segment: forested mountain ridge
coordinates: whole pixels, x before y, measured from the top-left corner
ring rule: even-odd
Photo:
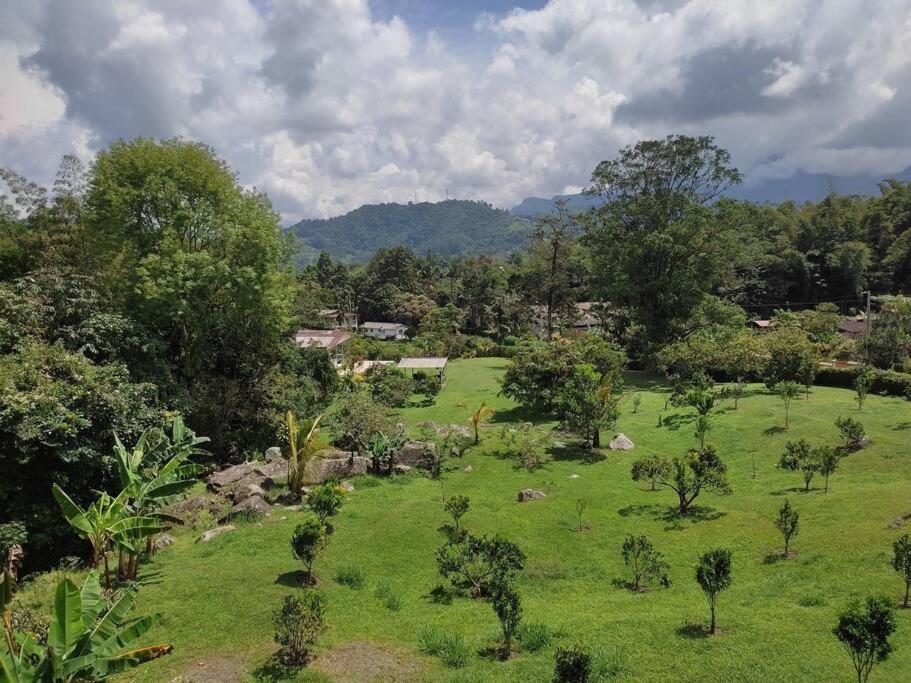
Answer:
[[[394,246],[406,246],[420,254],[430,252],[446,256],[471,255],[505,255],[524,247],[531,228],[531,222],[483,202],[467,200],[447,200],[439,203],[424,202],[403,204],[389,203],[362,206],[346,214],[327,219],[305,219],[287,229],[299,242],[298,262],[303,263],[313,262],[320,251],[326,251],[336,259],[348,262],[365,262],[379,249]]]

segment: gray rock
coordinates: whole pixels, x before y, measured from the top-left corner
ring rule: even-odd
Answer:
[[[473,471],[473,467],[470,465],[469,465],[464,468],[463,467],[463,472],[467,473],[471,473]]]
[[[266,449],[265,454],[265,458],[266,462],[271,462],[282,459],[282,452],[280,448],[281,447],[273,446]]]
[[[622,451],[634,449],[634,444],[628,437],[621,433],[617,433],[609,443],[609,448],[612,450],[617,450]]]
[[[286,479],[288,471],[288,464],[286,460],[279,458],[279,459],[257,464],[254,468],[254,473],[258,475],[272,480],[281,479]]]
[[[174,503],[163,509],[166,513],[180,518],[186,522],[196,518],[201,512],[214,510],[217,506],[215,502],[204,496],[195,496]]]
[[[170,546],[174,543],[174,537],[166,533],[159,536],[155,539],[154,545],[154,549],[158,551],[162,550]]]
[[[865,435],[858,441],[854,445],[855,449],[860,449],[864,448],[868,446],[872,443],[872,439],[869,436]]]
[[[236,529],[236,527],[232,524],[228,524],[222,526],[216,527],[203,533],[200,537],[198,537],[196,542],[207,542],[218,536]]]
[[[527,501],[543,499],[547,497],[546,493],[542,491],[531,489],[524,489],[519,492],[517,497],[519,502],[527,502]]]
[[[364,475],[367,474],[368,458],[343,451],[335,451],[326,457],[316,457],[307,463],[304,474],[304,481],[308,484],[317,484],[325,482],[329,478],[340,478]],[[340,457],[335,457],[340,453]]]
[[[345,480],[345,481],[340,482],[339,487],[342,491],[346,493],[350,493],[355,490],[354,486],[349,482]]]
[[[219,521],[224,522],[239,516],[271,516],[271,507],[261,496],[254,495],[247,498],[243,501],[233,506],[227,515]]]
[[[431,462],[435,445],[430,442],[408,442],[403,445],[395,455],[393,459],[394,464],[399,465],[406,465],[412,467],[427,467]]]
[[[239,481],[247,477],[254,472],[255,464],[250,462],[247,462],[229,467],[210,476],[208,480],[208,485],[210,490],[217,491],[224,487]]]
[[[413,468],[410,466],[402,464],[398,464],[394,466],[393,470],[395,474],[406,475],[411,472]]]
[[[240,503],[253,496],[258,496],[264,499],[265,497],[265,491],[263,487],[255,483],[243,484],[232,489],[232,499],[235,504]]]

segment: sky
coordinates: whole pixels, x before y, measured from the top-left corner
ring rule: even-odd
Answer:
[[[595,165],[634,141],[677,133],[715,136],[747,178],[747,185],[782,183],[811,174],[886,177],[911,167],[911,0],[489,0],[207,0],[198,3],[179,0],[0,0],[0,162],[39,182],[50,183],[60,156],[74,152],[86,161],[117,138],[179,136],[208,143],[236,170],[240,183],[266,191],[285,222],[340,214],[366,203],[440,200],[445,196],[483,200],[507,209],[527,197],[571,193],[585,186]]]

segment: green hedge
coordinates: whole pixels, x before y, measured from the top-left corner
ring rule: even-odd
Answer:
[[[911,396],[911,374],[889,370],[873,369],[875,376],[871,391],[876,394],[894,396]],[[858,368],[821,368],[815,379],[815,385],[853,389],[856,376],[858,372]]]

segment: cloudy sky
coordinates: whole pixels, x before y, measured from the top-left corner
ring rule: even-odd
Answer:
[[[453,197],[482,199],[507,208],[528,196],[572,192],[585,184],[595,164],[634,140],[674,132],[715,135],[753,184],[809,173],[893,175],[911,164],[911,0],[489,0],[78,0],[0,0],[0,163],[47,182],[61,154],[75,152],[86,159],[117,137],[181,136],[211,143],[237,170],[242,183],[267,190],[285,220],[340,214],[363,203]]]

